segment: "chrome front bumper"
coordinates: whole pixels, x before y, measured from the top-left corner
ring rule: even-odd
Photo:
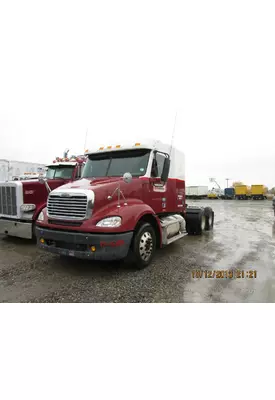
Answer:
[[[32,220],[28,222],[20,222],[15,220],[11,220],[0,218],[0,234],[8,236],[18,237],[28,239],[32,239],[33,233],[32,224]]]

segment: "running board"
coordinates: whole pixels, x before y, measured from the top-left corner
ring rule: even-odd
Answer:
[[[187,235],[189,234],[186,232],[182,232],[180,233],[175,236],[171,237],[172,238],[167,239],[167,244],[166,242],[165,246],[170,244],[182,238]]]

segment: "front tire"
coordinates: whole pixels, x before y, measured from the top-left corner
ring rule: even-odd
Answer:
[[[132,251],[134,260],[133,261],[135,265],[138,269],[142,269],[147,267],[151,262],[155,254],[156,248],[156,235],[154,230],[151,224],[147,223],[142,223],[138,228],[133,238],[132,246]]]
[[[37,240],[36,233],[36,221],[33,221],[32,226],[32,239],[30,239],[34,242],[38,241]]]

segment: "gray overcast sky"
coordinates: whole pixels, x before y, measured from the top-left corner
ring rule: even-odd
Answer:
[[[68,146],[74,152],[83,152],[86,127],[88,131],[88,144],[93,142],[111,144],[131,135],[137,139],[148,136],[170,142],[176,110],[178,114],[174,143],[186,153],[186,184],[208,184],[209,175],[216,177],[221,185],[225,186],[225,178],[244,180],[246,184],[261,183],[275,187],[274,125],[275,95],[275,1],[153,1],[147,0],[129,1],[57,1],[18,1],[6,0],[0,2],[0,158],[48,163]]]

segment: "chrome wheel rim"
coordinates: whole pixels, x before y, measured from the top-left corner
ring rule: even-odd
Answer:
[[[201,219],[201,229],[202,231],[205,230],[206,220],[205,216],[203,215]]]
[[[147,231],[143,233],[140,239],[139,248],[139,252],[140,256],[143,261],[148,261],[152,254],[153,248],[153,241],[151,233]]]
[[[213,226],[212,225],[212,212],[209,216],[208,221],[209,227]]]

